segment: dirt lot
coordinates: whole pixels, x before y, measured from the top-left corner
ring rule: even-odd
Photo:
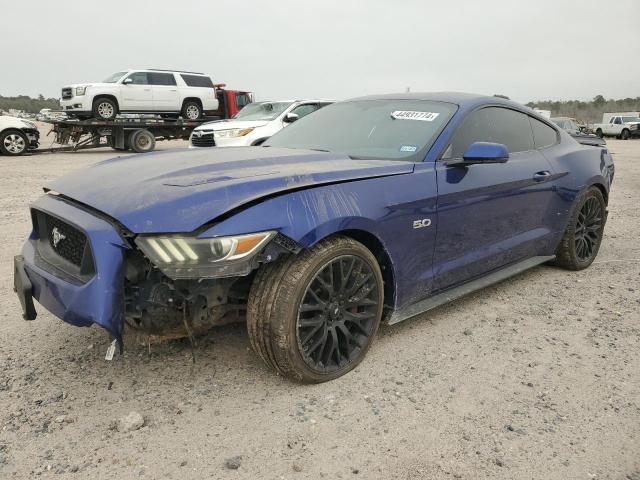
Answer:
[[[126,354],[106,363],[107,335],[100,328],[82,329],[66,325],[40,308],[36,322],[23,322],[12,288],[12,260],[29,231],[28,203],[38,196],[44,183],[65,173],[114,155],[110,150],[73,154],[45,154],[13,159],[0,157],[0,353],[0,478],[163,478],[186,479],[214,478],[289,479],[303,478],[430,479],[640,479],[640,141],[610,141],[617,168],[604,244],[593,267],[575,274],[545,265],[401,325],[382,328],[379,338],[362,365],[350,374],[326,385],[306,386],[291,383],[271,373],[251,351],[243,326],[221,327],[200,340],[193,366],[188,342],[178,341],[148,349],[128,342]],[[142,414],[145,426],[126,433],[115,428],[117,420],[132,411]],[[182,145],[176,142],[159,146],[165,148]]]

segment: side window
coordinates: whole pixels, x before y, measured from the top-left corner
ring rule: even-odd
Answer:
[[[533,134],[535,147],[538,149],[547,147],[555,144],[558,140],[557,132],[552,128],[544,123],[534,118],[529,117]]]
[[[148,74],[145,72],[135,72],[131,74],[127,77],[127,78],[132,80],[131,84],[138,85],[148,85],[149,83],[148,78]]]
[[[451,144],[446,153],[446,158],[461,158],[468,147],[475,142],[488,142],[505,144],[510,153],[532,150],[534,146],[532,132],[527,115],[510,109],[497,107],[486,107],[471,113],[454,134]]]
[[[305,104],[297,107],[292,110],[291,113],[295,113],[296,114],[301,118],[315,111],[319,108],[318,104]]]
[[[203,87],[214,88],[212,81],[209,77],[200,75],[180,74],[181,78],[183,79],[187,86],[192,87]]]
[[[615,117],[615,119],[613,123],[617,125],[623,124],[622,123],[622,122],[620,117]]]
[[[169,86],[176,86],[176,81],[174,75],[170,73],[149,72],[148,76],[150,84],[154,85]]]

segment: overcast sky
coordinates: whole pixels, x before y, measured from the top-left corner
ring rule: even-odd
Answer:
[[[590,99],[599,93],[608,98],[640,97],[640,0],[526,0],[459,0],[447,1],[409,0],[148,0],[70,1],[32,0],[5,4],[0,17],[0,44],[4,56],[0,73],[0,95],[26,94],[58,97],[63,84],[102,80],[113,72],[129,68],[161,68],[200,71],[210,74],[216,83],[226,82],[229,87],[254,91],[259,100],[273,100],[297,97],[345,98],[374,93],[447,90],[506,95],[520,102],[542,99]]]

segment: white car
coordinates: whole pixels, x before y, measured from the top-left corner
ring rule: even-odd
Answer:
[[[0,153],[4,155],[13,156],[21,155],[27,152],[38,148],[39,134],[37,127],[33,122],[14,117],[6,116],[0,116]]]
[[[193,130],[190,139],[190,147],[209,147],[252,146],[259,145],[289,124],[333,102],[329,100],[291,100],[287,101],[263,102],[251,103],[246,106],[231,119],[209,122],[199,126]]]
[[[149,69],[134,69],[115,73],[102,82],[75,84],[63,87],[60,104],[63,111],[69,115],[81,118],[97,118],[103,120],[113,120],[118,113],[143,113],[180,114],[187,120],[198,120],[208,113],[218,109],[219,104],[213,82],[209,76],[200,73]]]

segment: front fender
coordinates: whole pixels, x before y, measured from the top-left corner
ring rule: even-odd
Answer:
[[[382,208],[369,206],[363,211],[359,205],[363,204],[356,191],[346,192],[338,185],[303,190],[269,199],[255,206],[251,207],[203,232],[198,237],[233,235],[242,232],[246,233],[259,231],[274,230],[294,240],[305,248],[311,248],[320,240],[337,232],[350,229],[364,230],[377,236],[378,226],[375,219],[384,213]]]
[[[311,248],[320,240],[333,234],[348,230],[357,230],[367,232],[378,239],[389,259],[396,283],[394,290],[396,306],[400,307],[418,298],[422,298],[432,287],[432,260],[437,220],[436,211],[437,192],[434,171],[431,165],[426,165],[418,171],[410,174],[355,181],[304,189],[269,198],[255,205],[246,208],[201,233],[199,237],[234,235],[269,230],[274,230],[294,240],[305,248]],[[414,221],[429,219],[429,228],[414,228]]]

